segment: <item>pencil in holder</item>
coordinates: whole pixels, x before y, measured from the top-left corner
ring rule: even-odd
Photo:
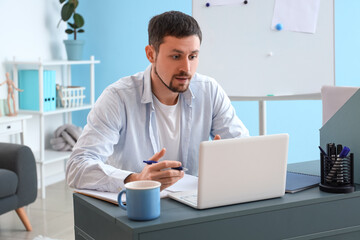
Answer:
[[[355,190],[354,181],[354,154],[352,153],[347,157],[341,158],[338,156],[325,156],[322,152],[320,155],[321,169],[321,182],[319,185],[320,190],[327,192],[334,193],[350,193]]]

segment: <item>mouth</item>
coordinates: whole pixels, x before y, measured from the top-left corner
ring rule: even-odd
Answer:
[[[182,82],[186,81],[190,81],[191,77],[191,76],[186,75],[185,77],[184,75],[182,76],[177,75],[179,76],[174,76],[175,79]]]
[[[185,77],[175,77],[176,80],[181,81],[186,81],[190,79],[186,77]]]

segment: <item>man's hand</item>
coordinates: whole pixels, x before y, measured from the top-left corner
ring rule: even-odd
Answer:
[[[141,173],[134,173],[128,176],[124,181],[124,183],[141,180],[150,180],[159,181],[161,184],[161,191],[177,182],[179,180],[184,176],[184,171],[175,170],[169,169],[171,170],[161,170],[167,168],[173,168],[181,166],[181,162],[175,161],[166,160],[155,164],[145,166]],[[156,153],[148,160],[157,161],[165,155],[166,149],[164,148],[159,152]]]
[[[212,140],[221,140],[221,139],[220,135],[215,135],[214,139]]]

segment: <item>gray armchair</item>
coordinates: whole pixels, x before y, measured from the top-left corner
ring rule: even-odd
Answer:
[[[23,223],[27,231],[31,231],[32,229],[31,225],[24,209],[25,206],[35,201],[37,194],[37,182],[36,165],[33,153],[29,147],[22,145],[6,143],[0,143],[0,215],[14,209]]]

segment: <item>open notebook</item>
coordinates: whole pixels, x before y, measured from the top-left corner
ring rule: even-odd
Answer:
[[[171,193],[185,191],[191,190],[195,190],[197,189],[197,185],[198,179],[197,177],[191,175],[185,174],[183,179],[182,179],[170,187],[165,190],[161,191],[160,196],[162,198],[166,197]],[[106,192],[98,191],[94,190],[80,189],[74,189],[74,193],[75,192],[102,200],[118,205],[118,194],[120,193]],[[122,200],[125,204],[126,200],[126,195],[122,195]]]

